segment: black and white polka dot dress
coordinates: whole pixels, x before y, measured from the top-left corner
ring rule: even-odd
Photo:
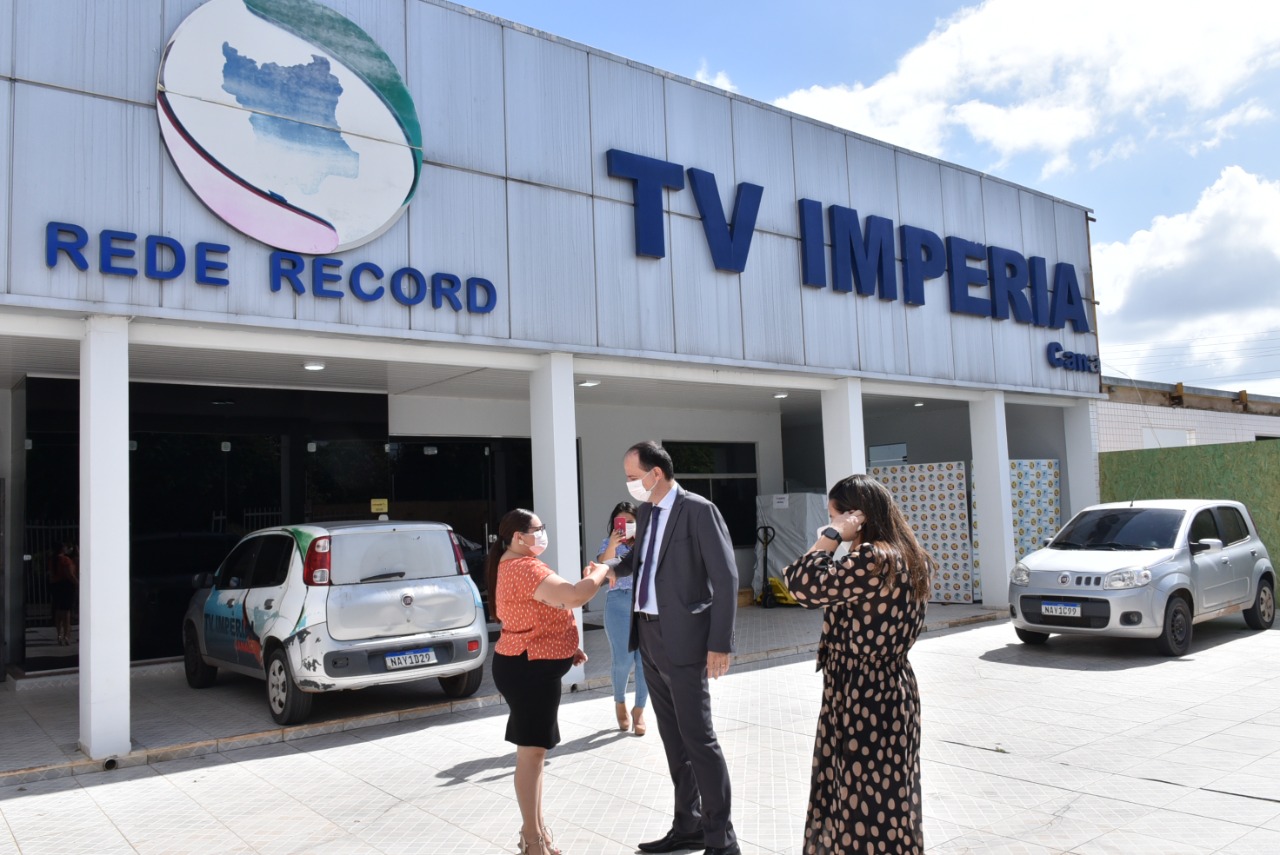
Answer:
[[[920,741],[920,695],[907,654],[923,627],[926,603],[916,597],[904,566],[887,569],[877,563],[869,543],[834,562],[831,552],[816,551],[801,557],[784,571],[788,587],[801,606],[825,608],[817,665],[824,673],[823,702],[818,722],[803,851],[807,855],[916,855],[923,852],[919,751]]]

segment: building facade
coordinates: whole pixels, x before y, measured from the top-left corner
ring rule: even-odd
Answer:
[[[0,144],[4,282],[0,294],[0,472],[5,482],[4,663],[12,670],[30,662],[40,620],[34,596],[51,530],[80,548],[81,747],[93,758],[128,752],[130,633],[158,602],[136,564],[152,540],[250,530],[258,524],[370,513],[443,518],[482,549],[504,510],[530,501],[553,535],[547,561],[570,577],[596,550],[614,503],[626,498],[621,456],[638,439],[660,439],[675,451],[679,480],[716,500],[731,523],[744,587],[752,580],[756,496],[819,489],[873,464],[962,465],[977,538],[961,563],[988,603],[1001,603],[1016,540],[1010,472],[1020,460],[1055,460],[1063,516],[1097,499],[1096,428],[1089,406],[1101,396],[1086,208],[451,4],[429,0],[300,3],[277,0],[132,0],[128,4],[0,2]]]

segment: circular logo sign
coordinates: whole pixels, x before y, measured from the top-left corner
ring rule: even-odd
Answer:
[[[312,0],[210,0],[184,19],[165,48],[158,73],[157,114],[169,156],[193,192],[224,222],[251,237],[278,249],[318,255],[348,250],[376,238],[396,222],[415,192],[422,166],[421,131],[412,98],[390,58],[363,30],[338,13]]]

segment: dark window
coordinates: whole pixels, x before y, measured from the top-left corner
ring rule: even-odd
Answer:
[[[257,538],[260,542],[256,560],[254,573],[251,583],[254,588],[279,587],[285,583],[293,553],[293,538],[287,535],[273,534]]]
[[[1236,543],[1244,540],[1249,537],[1248,527],[1238,509],[1228,506],[1223,506],[1218,508],[1219,521],[1222,527],[1224,543]]]
[[[1212,512],[1208,510],[1198,512],[1192,523],[1188,539],[1192,543],[1208,538],[1221,540],[1217,525]]]
[[[225,560],[219,570],[215,582],[218,589],[225,590],[238,589],[247,587],[252,574],[258,538],[254,538],[240,543]]]
[[[1081,512],[1055,537],[1050,546],[1059,549],[1119,549],[1129,548],[1148,549],[1171,548],[1185,515],[1183,511],[1171,509],[1127,508],[1103,508]]]
[[[751,443],[732,443],[664,442],[663,445],[672,457],[675,476],[685,489],[703,496],[715,504],[726,522],[733,546],[746,548],[755,545],[757,480],[755,444]]]

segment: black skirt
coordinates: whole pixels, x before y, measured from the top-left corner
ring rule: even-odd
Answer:
[[[526,652],[514,657],[494,653],[492,666],[494,685],[505,698],[510,711],[505,736],[506,740],[518,746],[552,748],[559,744],[558,712],[561,696],[561,680],[571,666],[571,659],[529,660]]]

